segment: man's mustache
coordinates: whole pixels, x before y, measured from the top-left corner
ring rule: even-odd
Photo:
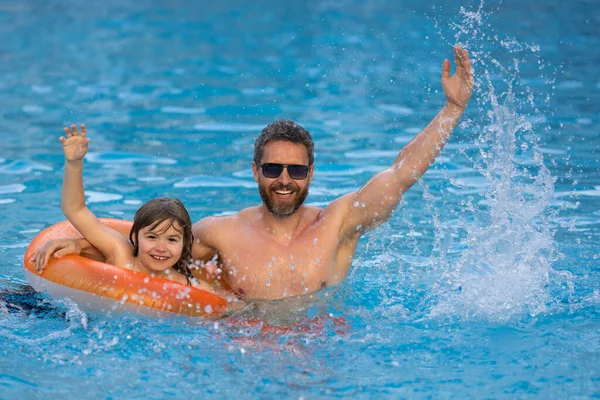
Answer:
[[[286,185],[279,183],[277,183],[272,186],[271,185],[272,190],[282,190],[295,191],[297,190],[297,186],[293,183],[290,183]]]

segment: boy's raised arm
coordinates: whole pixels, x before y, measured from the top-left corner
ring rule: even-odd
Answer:
[[[65,157],[65,168],[61,202],[62,210],[65,216],[90,244],[95,247],[106,257],[114,255],[122,248],[126,241],[119,233],[103,225],[100,221],[86,206],[82,175],[83,159],[88,149],[89,138],[86,137],[86,127],[82,124],[80,133],[75,125],[64,129],[66,137],[60,137]]]

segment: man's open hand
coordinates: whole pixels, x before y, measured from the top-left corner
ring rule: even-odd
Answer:
[[[464,110],[472,94],[474,84],[472,67],[469,59],[467,50],[462,49],[459,45],[454,48],[456,68],[455,74],[450,77],[450,61],[446,59],[443,63],[442,74],[442,85],[448,102]]]

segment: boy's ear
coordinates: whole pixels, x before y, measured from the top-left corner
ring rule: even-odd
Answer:
[[[137,235],[133,235],[131,239],[131,243],[133,247],[133,256],[136,257],[137,257],[139,252],[139,248],[137,244]]]

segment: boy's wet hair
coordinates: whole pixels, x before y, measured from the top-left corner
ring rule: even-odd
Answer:
[[[260,164],[264,151],[264,146],[270,141],[288,141],[297,144],[301,144],[306,147],[309,160],[309,165],[312,165],[314,161],[314,143],[311,134],[301,126],[290,120],[280,120],[272,123],[265,127],[255,142],[254,149],[254,161]]]
[[[191,218],[184,205],[180,200],[171,198],[157,198],[147,202],[138,209],[134,217],[133,225],[128,238],[133,246],[133,255],[137,258],[139,251],[139,234],[140,230],[148,227],[152,230],[165,221],[169,220],[172,226],[176,229],[175,222],[179,224],[183,234],[183,247],[181,256],[173,268],[184,275],[189,285],[194,277],[190,271],[189,264],[191,262],[193,239]]]

